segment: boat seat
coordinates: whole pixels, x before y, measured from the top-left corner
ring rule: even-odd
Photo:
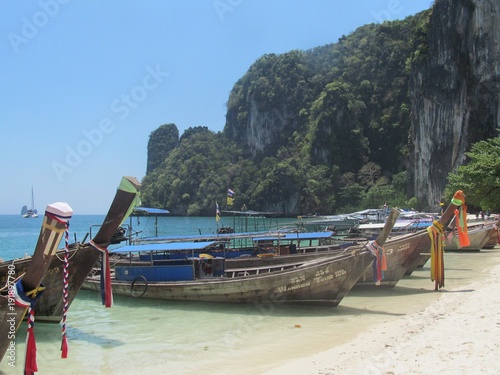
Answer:
[[[247,276],[251,274],[257,275],[263,273],[269,273],[273,270],[282,270],[291,268],[295,268],[305,263],[306,262],[297,262],[293,263],[279,264],[254,267],[247,267],[227,269],[225,271],[226,275],[228,275],[232,278],[239,276]]]

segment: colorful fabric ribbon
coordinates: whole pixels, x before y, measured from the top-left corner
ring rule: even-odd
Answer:
[[[16,284],[14,290],[14,296],[15,304],[21,307],[28,308],[27,319],[28,325],[26,343],[26,354],[24,374],[27,375],[32,375],[38,371],[36,353],[36,344],[34,328],[35,317],[34,306],[36,302],[42,295],[45,288],[42,284],[37,288],[25,294],[22,278]]]
[[[367,244],[368,251],[369,250],[375,258],[374,262],[372,264],[374,276],[374,280],[376,285],[380,285],[384,277],[384,273],[387,269],[387,264],[385,251],[383,247],[379,245],[376,241],[372,241]]]
[[[457,229],[458,236],[459,242],[460,247],[465,247],[470,246],[470,240],[468,235],[467,220],[467,207],[464,203],[459,209],[455,209],[454,212],[455,218],[455,222]]]
[[[428,233],[431,241],[431,280],[435,282],[435,291],[439,288],[444,287],[444,244],[444,232],[443,225],[434,219],[433,224],[427,228]]]
[[[109,256],[109,252],[107,248],[100,247],[91,240],[89,243],[96,249],[102,252],[101,273],[101,278],[100,282],[101,286],[101,292],[102,304],[107,308],[112,307],[113,303],[112,289],[111,282],[111,274]]]

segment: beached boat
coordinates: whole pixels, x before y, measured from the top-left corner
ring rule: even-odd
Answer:
[[[433,219],[430,217],[424,217],[422,218],[399,219],[395,224],[393,230],[393,234],[395,235],[408,233],[415,232],[421,229],[427,228],[433,223]],[[357,236],[362,236],[368,239],[374,238],[383,226],[383,223],[368,223],[364,224],[361,224],[352,229],[356,229]]]
[[[488,234],[488,239],[482,249],[492,249],[498,245],[500,245],[500,234],[498,226],[498,222],[495,222],[492,226]]]
[[[445,238],[444,251],[478,251],[488,245],[491,249],[491,244],[495,245],[498,241],[498,229],[494,222],[482,222],[480,223],[472,223],[468,225],[468,234],[470,241],[470,245],[462,247],[459,242],[457,233],[455,229],[448,231]]]
[[[96,235],[88,243],[76,244],[69,250],[68,274],[68,297],[67,302],[69,306],[79,291],[83,282],[110,243],[118,228],[128,216],[137,203],[136,199],[140,183],[133,177],[123,177],[107,214]],[[43,280],[45,287],[44,295],[37,302],[35,308],[37,320],[48,321],[57,321],[61,320],[64,308],[63,293],[65,282],[63,278],[65,251],[60,249],[52,259]],[[28,257],[4,262],[0,265],[0,284],[4,285],[7,281],[9,276],[8,271],[13,269],[16,277],[23,274],[31,266],[32,258]]]
[[[420,251],[429,254],[429,243],[427,231],[422,230],[403,234],[391,233],[391,237],[385,242],[384,247],[387,268],[383,273],[383,279],[377,282],[372,266],[364,272],[354,286],[379,285],[393,287],[406,274],[410,274],[416,267],[415,257],[419,257]],[[304,233],[290,233],[282,236],[254,238],[254,241],[262,252],[269,252],[278,255],[293,255],[302,259],[327,255],[331,252],[338,252],[346,248],[368,244],[370,240],[361,238],[347,238],[343,241],[339,241],[330,236],[330,232],[309,232]],[[322,234],[330,243],[323,242],[318,245],[312,245],[309,240],[321,238]],[[431,256],[427,255],[426,260]]]
[[[366,247],[360,246],[343,250],[309,253],[280,255],[264,253],[253,256],[245,254],[237,258],[227,258],[220,241],[196,242],[166,242],[127,246],[113,250],[114,253],[129,254],[130,264],[120,263],[114,266],[113,292],[120,295],[169,300],[238,303],[259,303],[263,302],[280,303],[290,302],[299,303],[322,303],[337,306],[359,278],[365,269],[372,264],[375,255]],[[99,276],[88,278],[84,284],[84,288],[96,291],[100,289]],[[387,227],[378,238],[379,243],[383,244],[395,221],[395,217],[388,221]]]
[[[38,299],[44,294],[44,287],[42,281],[51,265],[51,261],[55,255],[58,246],[62,239],[66,229],[66,225],[72,214],[72,209],[65,203],[60,202],[48,205],[45,212],[39,237],[32,257],[30,261],[22,275],[17,274],[13,264],[7,264],[7,279],[2,291],[7,293],[0,300],[0,338],[0,362],[8,351],[7,357],[9,363],[16,363],[16,333],[28,310],[28,338],[31,334],[31,340],[26,340],[33,351],[33,331],[34,313],[33,308]],[[27,361],[26,368],[27,374],[36,371],[36,362]]]
[[[404,275],[408,276],[423,262],[427,262],[430,257],[431,239],[428,229],[422,229],[415,232],[396,236],[389,238],[384,246],[386,253],[387,267],[380,285],[390,287],[394,287]],[[437,221],[439,227],[446,228],[455,217],[455,210],[460,206],[453,202],[457,203],[461,201],[458,198],[451,203],[441,217]],[[355,286],[369,286],[373,285],[374,272],[370,269],[367,269]],[[456,192],[454,196],[459,197],[464,193]]]
[[[369,243],[368,239],[359,242],[347,239],[342,243],[333,238],[333,232],[327,231],[323,232],[269,233],[261,233],[260,237],[254,236],[252,240],[254,251],[267,255],[265,260],[255,260],[250,264],[251,259],[241,259],[227,260],[227,265],[231,262],[235,265],[230,268],[243,268],[246,263],[253,268],[259,265],[282,264],[286,258],[291,262],[322,257],[341,252],[347,247],[355,248]],[[401,235],[394,236],[385,241],[384,248],[387,268],[383,273],[383,277],[380,281],[373,265],[365,270],[356,283],[357,286],[379,285],[393,287],[405,274],[410,273],[416,268],[419,255],[422,252],[429,254],[430,240],[427,230],[421,230]],[[140,243],[157,243],[168,240],[173,238],[159,237],[144,240]],[[447,224],[453,216],[453,210],[458,206],[450,205],[450,211],[441,220]],[[196,240],[223,239],[227,240],[231,237],[202,237],[196,236]],[[392,209],[391,216],[399,215],[399,211]],[[397,220],[393,220],[391,233]],[[382,234],[378,225],[378,235]],[[270,259],[273,254],[275,259]]]
[[[252,267],[227,268],[223,257],[206,257],[201,253],[181,259],[175,257],[173,253],[184,254],[188,251],[200,250],[206,251],[208,246],[214,246],[215,242],[181,243],[176,242],[152,245],[138,245],[148,252],[155,251],[154,260],[147,266],[132,265],[128,266],[115,266],[115,277],[112,283],[113,293],[119,295],[168,300],[237,303],[247,302],[260,303],[283,303],[287,302],[322,303],[336,306],[348,292],[366,267],[371,263],[372,255],[368,250],[362,249],[310,260]],[[100,290],[100,282],[98,277],[91,277],[84,283],[84,288],[96,291]],[[169,257],[161,259],[158,251]],[[130,248],[122,248],[127,252],[137,250]]]
[[[481,249],[491,249],[499,244],[499,236],[497,223],[491,222],[480,222],[478,223],[470,223],[468,226],[468,233],[470,241],[470,245],[462,248],[460,246],[459,240],[452,230],[448,230],[448,234],[446,236],[446,246],[444,247],[445,251],[471,251],[473,250],[478,251]],[[430,253],[424,252],[419,255],[419,260],[417,264],[417,268],[422,268],[427,263],[430,258]],[[482,238],[484,234],[485,238]],[[475,227],[480,227],[480,229]]]
[[[419,230],[421,231],[405,234],[397,235],[388,239],[384,247],[386,255],[386,270],[383,271],[383,279],[377,284],[374,283],[374,272],[371,268],[366,270],[362,275],[355,286],[369,286],[378,285],[388,287],[394,287],[400,281],[403,276],[411,274],[417,266],[420,259],[420,254],[423,252],[429,254],[430,240],[426,230]]]
[[[327,215],[323,216],[316,216],[312,218],[301,218],[296,224],[297,227],[301,228],[305,231],[318,231],[322,230],[333,231],[337,233],[346,233],[352,228],[360,224],[362,220],[359,216],[345,215]]]

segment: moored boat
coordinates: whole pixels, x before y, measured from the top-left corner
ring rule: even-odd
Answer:
[[[128,253],[129,264],[122,262],[114,267],[113,292],[120,295],[171,300],[219,302],[251,302],[255,303],[264,301],[306,303],[324,303],[337,306],[361,275],[364,270],[372,264],[374,257],[373,252],[363,245],[334,251],[297,252],[293,254],[280,255],[265,253],[255,255],[245,254],[237,258],[229,258],[225,256],[225,248],[220,248],[221,243],[217,241],[197,242],[167,242],[133,245],[113,250],[114,253]],[[377,239],[382,246],[397,217],[396,211]],[[84,288],[97,291],[100,287],[99,277],[89,277],[84,284]],[[297,238],[298,234],[290,234]],[[133,255],[142,252],[146,254]]]
[[[446,236],[446,240],[445,251],[478,251],[482,249],[492,249],[500,243],[499,238],[498,227],[496,223],[490,222],[485,223],[481,222],[482,223],[473,223],[468,226],[468,233],[470,241],[470,245],[465,247],[461,247],[458,239],[452,230]],[[417,264],[417,268],[421,268],[427,263],[430,258],[430,253],[424,252],[419,255],[419,260]]]
[[[5,288],[1,290],[6,293],[0,300],[0,314],[1,318],[0,323],[0,362],[7,351],[15,353],[13,357],[9,355],[9,363],[15,363],[16,332],[28,311],[28,338],[32,339],[27,341],[29,346],[35,351],[37,346],[33,347],[33,339],[34,307],[46,290],[41,281],[45,278],[50,265],[67,227],[67,223],[73,212],[70,206],[65,203],[59,202],[47,206],[43,219],[39,237],[32,257],[22,275],[16,274],[14,265],[7,263],[6,281]],[[36,358],[35,363],[27,361],[26,372],[36,371]]]
[[[498,241],[498,229],[494,222],[468,224],[468,235],[471,243],[467,246],[461,246],[458,237],[456,230],[450,230],[446,235],[444,249],[446,251],[479,251],[487,246],[491,248],[491,244],[495,245]]]
[[[201,254],[189,258],[164,260],[157,258],[148,266],[139,266],[135,265],[115,267],[115,277],[112,283],[113,293],[120,295],[168,300],[237,303],[263,302],[282,303],[288,302],[303,303],[321,303],[337,306],[372,260],[372,254],[364,248],[337,254],[332,254],[324,257],[294,262],[287,261],[280,264],[266,265],[251,267],[226,268],[224,258],[206,258]],[[84,288],[96,291],[100,289],[99,277],[90,277],[84,284]],[[171,255],[173,245],[179,246],[179,243],[165,243],[154,245]],[[196,243],[182,246],[186,247],[177,251],[185,252]],[[124,251],[132,250],[125,247]]]
[[[500,233],[498,227],[498,222],[495,222],[491,227],[487,235],[488,239],[483,247],[483,249],[492,249],[498,245],[500,245]]]
[[[386,254],[387,270],[384,271],[383,280],[381,280],[380,285],[390,287],[394,287],[403,276],[411,274],[423,260],[427,261],[430,257],[431,240],[428,229],[422,229],[415,232],[392,237],[387,240],[384,246]],[[452,202],[437,222],[439,227],[446,228],[453,219],[455,214],[455,210],[461,205]],[[355,286],[373,286],[374,271],[371,269],[367,269]],[[455,196],[459,195],[458,191]],[[458,201],[453,202],[458,203]]]
[[[88,243],[77,244],[69,250],[68,259],[68,297],[67,302],[69,306],[76,296],[83,282],[110,243],[118,228],[128,216],[136,203],[136,199],[140,183],[133,177],[125,176],[121,181],[113,201],[105,218],[96,235]],[[65,260],[65,250],[59,250],[52,259],[43,280],[45,288],[44,294],[37,302],[35,309],[38,321],[60,321],[63,314],[64,306],[63,293],[65,282],[63,275]],[[33,258],[29,257],[3,262],[0,266],[0,283],[5,283],[8,277],[9,269],[13,270],[15,277],[23,274],[30,266]]]

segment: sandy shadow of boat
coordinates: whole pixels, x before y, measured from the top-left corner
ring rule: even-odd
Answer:
[[[356,316],[365,315],[373,315],[394,316],[405,316],[405,313],[396,313],[388,311],[371,309],[365,308],[357,308],[349,306],[338,306],[338,310],[335,315],[342,316],[351,316],[358,315]]]
[[[374,286],[370,288],[353,288],[348,296],[353,296],[365,298],[373,298],[394,297],[412,295],[424,294],[435,293],[434,289],[428,288],[414,288],[396,285],[396,286],[391,288],[387,287],[380,287]]]
[[[68,334],[69,341],[78,341],[87,342],[99,346],[103,348],[118,347],[122,346],[126,344],[124,341],[114,339],[108,336],[104,335],[98,334],[84,330],[75,327],[69,326],[67,330]]]
[[[361,315],[368,314],[372,315],[403,316],[404,314],[365,308],[357,308],[349,306],[345,306],[341,304],[335,307],[315,304],[313,306],[304,304],[288,303],[273,303],[269,302],[255,303],[220,303],[177,301],[169,301],[141,300],[141,304],[147,303],[150,307],[159,308],[172,308],[179,311],[200,312],[205,312],[209,311],[216,314],[241,315],[248,317],[256,316],[303,317],[340,317],[352,315]],[[124,307],[133,305],[128,297],[123,297],[115,299],[115,302]]]
[[[453,293],[471,293],[477,291],[474,289],[467,289],[449,290],[443,289],[439,291],[442,293],[446,293],[444,294]]]
[[[152,299],[140,299],[139,305],[137,299],[124,296],[116,295],[114,298],[114,304],[113,308],[125,309],[130,310],[130,314],[138,314],[149,309],[160,309],[177,311],[181,314],[184,312],[208,312],[216,314],[255,316],[269,315],[290,316],[329,316],[333,314],[337,308],[330,305],[324,305],[318,304],[310,305],[299,303],[265,300],[263,301],[244,303],[202,302],[198,301],[171,301]],[[100,297],[93,292],[84,290],[79,293],[77,299],[85,304],[95,304],[100,307]],[[149,319],[154,322],[154,316]]]
[[[67,335],[70,345],[72,341],[81,341],[86,342],[103,347],[118,347],[126,344],[125,342],[112,338],[103,334],[98,334],[72,326],[70,322],[67,327]],[[38,322],[36,324],[36,339],[37,343],[60,343],[61,339],[61,328],[59,324]],[[20,339],[25,336],[27,327],[25,321],[21,326],[18,334]]]
[[[402,279],[410,281],[413,280],[430,280],[430,278],[428,274],[417,275],[414,273],[411,274],[413,275],[404,276],[404,278]]]

